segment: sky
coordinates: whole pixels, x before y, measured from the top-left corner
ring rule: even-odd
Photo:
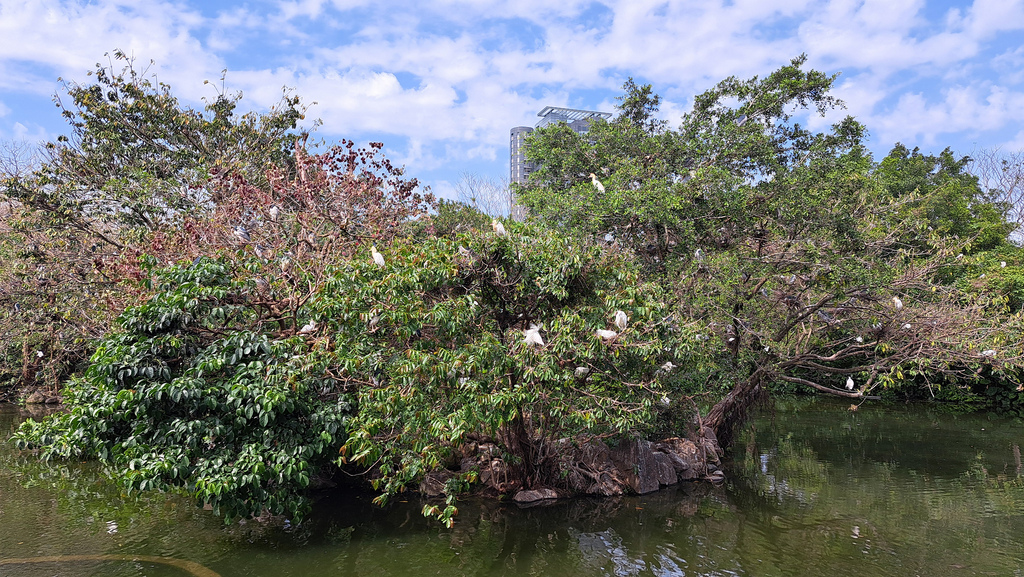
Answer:
[[[306,120],[322,119],[316,134],[326,140],[383,141],[387,155],[441,196],[451,197],[464,173],[499,181],[509,175],[509,129],[536,124],[538,111],[549,105],[611,112],[627,78],[652,86],[663,99],[661,115],[675,127],[695,96],[727,77],[765,76],[804,52],[808,67],[839,76],[833,91],[847,106],[825,118],[807,117],[802,120],[820,131],[849,113],[867,126],[875,159],[881,159],[896,142],[936,154],[947,146],[963,155],[982,148],[1024,150],[1024,0],[929,1],[901,0],[560,1],[251,0],[247,2],[132,0],[0,0],[0,139],[38,143],[68,132],[52,100],[66,82],[89,83],[87,73],[117,48],[137,58],[188,106],[202,107],[204,98],[215,98],[225,69],[227,90],[243,92],[242,109],[265,110],[279,100],[285,86],[311,105]]]

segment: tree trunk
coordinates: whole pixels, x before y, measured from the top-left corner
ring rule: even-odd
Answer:
[[[759,368],[745,380],[736,384],[732,390],[721,400],[713,406],[703,421],[704,426],[709,427],[715,434],[722,449],[727,448],[731,444],[736,428],[745,421],[751,409],[763,393],[761,386],[764,376],[763,370]]]

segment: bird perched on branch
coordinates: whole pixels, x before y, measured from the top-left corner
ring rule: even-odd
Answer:
[[[604,193],[605,189],[604,185],[599,181],[594,173],[589,173],[592,180],[592,184],[599,193]]]
[[[491,225],[492,229],[497,235],[502,237],[507,236],[506,230],[502,223],[494,219],[492,219]]]
[[[894,304],[894,308],[898,311],[902,309],[904,305],[901,299],[897,296],[893,296],[892,299]]]
[[[628,317],[624,311],[618,310],[615,313],[615,318],[614,322],[620,331],[625,330],[628,322]]]
[[[280,214],[280,208],[276,205],[269,208],[269,215],[272,221],[276,222]]]
[[[855,385],[854,381],[851,376],[848,376],[848,377],[846,381],[846,388],[848,391],[852,391]]]
[[[595,332],[601,339],[609,340],[613,339],[617,337],[618,333],[610,330],[599,329]]]
[[[543,347],[545,343],[539,333],[540,327],[536,324],[531,324],[530,328],[523,331],[524,337],[524,342],[531,345]]]
[[[385,261],[381,253],[376,249],[375,245],[371,245],[371,250],[372,258],[374,262],[377,266],[384,267],[385,265]]]
[[[310,320],[310,322],[303,326],[298,332],[298,334],[309,334],[315,331],[317,327],[317,324],[315,320]]]

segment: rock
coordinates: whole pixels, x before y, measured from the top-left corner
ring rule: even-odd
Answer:
[[[669,438],[655,445],[655,449],[668,457],[680,481],[695,479],[704,468],[705,463],[696,444],[689,439],[677,438]]]
[[[46,398],[45,403],[48,404],[58,404],[61,402],[59,397],[55,396],[50,396]]]
[[[644,440],[629,440],[621,443],[612,451],[612,459],[628,485],[636,494],[645,494],[660,489],[659,476],[659,467],[651,448],[651,442]]]
[[[519,490],[512,499],[517,503],[522,504],[534,503],[539,501],[557,499],[559,496],[555,490],[548,488],[540,488],[542,489],[530,490]]]
[[[41,391],[36,391],[31,394],[25,400],[26,404],[46,404],[46,397]]]
[[[451,471],[444,470],[429,472],[424,478],[420,485],[420,492],[428,497],[435,497],[444,494],[445,484],[453,475]]]
[[[665,486],[676,484],[678,481],[678,476],[674,467],[671,457],[667,454],[660,452],[654,452],[653,455],[658,466],[658,481],[660,485]]]

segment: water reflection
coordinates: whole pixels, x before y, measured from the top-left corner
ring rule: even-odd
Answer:
[[[128,495],[105,481],[99,467],[77,464],[43,465],[3,447],[0,459],[0,559],[38,555],[111,553],[160,556],[195,561],[222,575],[752,575],[1024,575],[1024,480],[1021,476],[1020,452],[1024,431],[1020,422],[988,417],[945,415],[919,407],[865,407],[853,414],[839,403],[788,400],[779,403],[742,434],[730,466],[730,482],[719,489],[706,484],[685,484],[645,496],[603,500],[583,499],[528,509],[491,501],[464,501],[456,526],[449,531],[421,517],[415,496],[384,510],[369,503],[373,495],[352,491],[323,495],[312,518],[297,526],[283,519],[227,526],[181,497],[154,494]],[[3,575],[171,575],[176,569],[138,563],[55,570],[0,566]],[[0,432],[11,430],[15,417],[0,411]]]

